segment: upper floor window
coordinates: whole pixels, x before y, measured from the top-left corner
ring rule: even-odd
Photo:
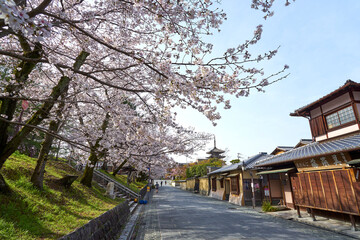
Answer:
[[[336,127],[349,122],[357,120],[355,118],[355,117],[352,106],[350,106],[331,114],[327,116],[326,117],[326,121],[329,129]]]

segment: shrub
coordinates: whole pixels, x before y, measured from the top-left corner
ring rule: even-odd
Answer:
[[[262,207],[262,211],[267,212],[275,212],[276,210],[276,208],[272,206],[270,201],[264,200],[266,201],[263,201]]]

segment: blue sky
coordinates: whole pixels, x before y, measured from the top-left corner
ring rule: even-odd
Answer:
[[[289,113],[329,93],[344,84],[348,78],[360,83],[360,1],[356,0],[339,1],[331,0],[299,0],[286,7],[284,6],[285,0],[277,0],[274,8],[275,12],[274,16],[265,21],[262,17],[262,13],[250,8],[251,0],[223,0],[222,7],[228,16],[228,20],[224,23],[221,32],[212,36],[208,40],[214,44],[214,55],[223,53],[228,48],[236,46],[252,36],[256,26],[260,23],[264,25],[262,40],[253,48],[253,52],[264,52],[281,46],[277,55],[270,61],[261,65],[269,73],[279,71],[286,64],[290,66],[288,78],[266,88],[266,93],[252,92],[248,98],[232,98],[232,108],[228,110],[221,110],[222,117],[215,128],[204,116],[190,109],[178,113],[178,121],[186,126],[193,126],[195,130],[215,134],[218,148],[228,149],[227,156],[229,160],[236,158],[238,152],[246,157],[254,155],[260,152],[272,152],[276,146],[295,146],[301,138],[311,138],[308,120],[300,117],[290,117]],[[193,158],[175,157],[179,162],[192,161],[199,157],[206,157],[205,151],[196,153]],[[207,145],[207,150],[211,149],[213,142]]]

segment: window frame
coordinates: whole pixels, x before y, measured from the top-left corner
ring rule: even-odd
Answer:
[[[216,180],[217,182],[216,178],[212,178],[211,180],[212,182],[211,183],[211,187],[212,191],[216,191]]]
[[[239,186],[240,188],[239,184],[240,186],[239,181],[239,175],[238,175],[234,177],[230,177],[230,193],[233,194],[239,195],[240,191]],[[234,186],[235,185],[237,186]]]
[[[224,188],[224,178],[220,179],[219,178],[220,184],[220,188]]]
[[[355,124],[357,121],[356,112],[352,104],[350,104],[337,109],[328,113],[324,114],[324,118],[326,125],[327,130],[330,131],[337,130],[341,128],[349,126]],[[353,114],[354,116],[354,120],[348,121],[350,122],[342,123],[341,124],[339,112],[347,108],[348,108],[352,109]],[[337,114],[337,118],[340,124],[340,125],[335,126],[331,128],[329,128],[329,125],[327,119],[328,116],[335,114],[335,113]]]

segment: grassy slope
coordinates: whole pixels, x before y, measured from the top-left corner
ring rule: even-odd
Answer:
[[[56,239],[72,231],[117,205],[124,200],[113,200],[103,195],[105,191],[96,185],[91,189],[87,188],[80,184],[78,179],[74,182],[70,189],[65,189],[52,181],[67,175],[78,175],[80,174],[67,165],[61,162],[49,161],[46,168],[44,191],[36,190],[29,181],[32,172],[35,167],[36,160],[21,154],[15,152],[7,161],[1,171],[7,182],[14,191],[11,197],[0,195],[0,239]]]
[[[137,193],[145,186],[146,186],[147,182],[132,182],[132,183],[128,185],[127,182],[127,175],[116,175],[116,177],[115,177],[111,174],[107,173],[106,171],[100,170],[100,171],[108,176],[113,179],[125,186],[129,188],[133,191]]]

